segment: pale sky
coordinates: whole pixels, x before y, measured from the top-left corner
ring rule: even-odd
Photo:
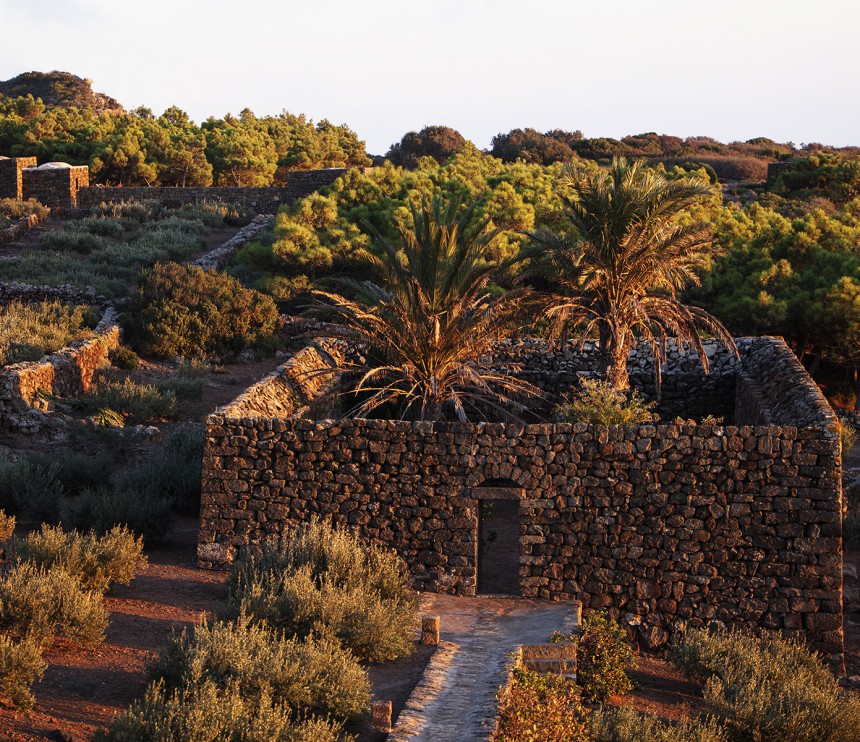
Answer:
[[[367,143],[369,153],[382,154],[406,132],[432,124],[450,125],[483,149],[494,135],[518,127],[580,129],[587,136],[620,136],[651,131],[681,136],[708,135],[726,142],[764,136],[780,141],[860,144],[860,2],[853,0],[473,0],[147,0],[0,0],[0,80],[27,71],[65,70],[93,80],[95,89],[117,98],[128,110],[144,104],[158,113],[176,104],[197,121],[250,107],[258,115],[291,111],[350,125]]]

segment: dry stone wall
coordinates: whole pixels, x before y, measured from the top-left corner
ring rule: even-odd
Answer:
[[[207,269],[221,270],[232,263],[239,248],[260,236],[273,223],[274,215],[258,215],[242,228],[231,238],[223,244],[192,262],[191,265]]]
[[[308,195],[330,184],[348,170],[334,168],[330,169],[288,172],[284,185],[269,187],[91,187],[82,189],[79,194],[79,208],[86,209],[103,202],[115,202],[133,200],[157,200],[165,206],[172,207],[204,201],[217,201],[240,204],[261,213],[274,213],[281,206]]]
[[[725,361],[725,377],[744,373],[756,388],[733,399],[733,414],[740,421],[769,419],[771,424],[598,426],[583,424],[423,423],[383,420],[313,420],[302,418],[298,404],[255,403],[248,395],[208,418],[198,559],[205,566],[229,565],[242,547],[285,531],[314,514],[354,527],[363,537],[399,551],[419,588],[458,594],[474,594],[478,564],[478,504],[493,491],[519,500],[520,548],[519,585],[523,596],[581,600],[586,610],[608,609],[648,646],[660,646],[678,629],[717,622],[771,628],[808,639],[816,649],[835,655],[842,652],[841,452],[833,413],[780,338],[741,339],[739,361]],[[274,386],[261,387],[280,399]]]
[[[16,300],[33,302],[55,299],[71,303],[82,303],[104,307],[104,313],[90,338],[78,341],[38,361],[15,364],[0,368],[0,429],[30,434],[38,432],[46,421],[41,413],[52,411],[52,404],[45,395],[71,397],[89,390],[95,370],[107,364],[109,352],[119,346],[120,329],[116,310],[91,290],[81,290],[68,286],[59,287],[33,286],[21,284],[0,284],[0,303]]]

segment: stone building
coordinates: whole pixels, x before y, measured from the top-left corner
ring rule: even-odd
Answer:
[[[22,200],[23,195],[22,176],[22,171],[24,168],[35,167],[37,162],[36,157],[8,157],[0,156],[0,198],[6,198],[18,200]]]
[[[80,189],[89,185],[88,175],[88,166],[74,166],[61,162],[52,162],[37,166],[28,167],[22,170],[22,194],[24,199],[34,198],[50,208],[62,210],[69,210],[78,208],[78,193]]]
[[[813,647],[833,656],[842,653],[841,453],[836,420],[823,396],[782,339],[740,338],[740,359],[708,344],[712,373],[706,377],[696,355],[675,347],[664,372],[659,424],[610,427],[580,423],[423,423],[389,420],[341,419],[332,411],[314,408],[325,378],[306,372],[336,365],[348,350],[334,341],[304,349],[278,370],[208,418],[198,559],[203,566],[226,567],[244,546],[286,532],[292,524],[317,516],[354,527],[361,536],[398,551],[418,588],[464,595],[499,590],[553,600],[578,599],[587,610],[607,609],[648,647],[661,646],[679,628],[717,623],[763,627],[806,638]],[[598,365],[593,344],[522,341],[498,347],[496,365],[543,386],[550,395],[565,391]],[[629,361],[632,382],[651,395],[651,358],[640,347]],[[718,424],[695,424],[685,419],[712,413],[724,419]]]

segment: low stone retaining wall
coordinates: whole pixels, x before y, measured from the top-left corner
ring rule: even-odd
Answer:
[[[0,232],[0,246],[14,241],[20,238],[25,233],[39,225],[44,220],[36,214],[32,214],[19,220]]]
[[[808,639],[814,648],[834,655],[842,652],[841,453],[835,417],[823,397],[781,338],[740,338],[741,360],[726,364],[725,376],[755,387],[731,400],[736,425],[657,424],[610,427],[584,424],[424,423],[390,420],[311,420],[272,383],[260,385],[208,418],[198,556],[204,566],[229,565],[241,547],[283,532],[314,514],[355,527],[364,538],[397,550],[409,566],[417,588],[474,595],[479,564],[478,521],[481,498],[518,499],[520,534],[519,586],[524,597],[580,600],[586,610],[605,609],[628,625],[647,647],[663,646],[673,631],[713,622],[766,627]],[[320,362],[305,354],[299,362],[311,368]],[[670,365],[665,379],[678,371]]]
[[[236,253],[240,247],[257,238],[274,222],[274,215],[258,215],[248,224],[241,229],[229,240],[213,250],[192,262],[191,265],[207,269],[222,270],[233,262]]]
[[[286,174],[286,181],[283,185],[267,187],[85,187],[78,190],[78,208],[85,209],[103,202],[115,202],[133,200],[154,200],[171,207],[204,201],[216,201],[239,204],[253,209],[258,213],[274,213],[282,205],[291,203],[330,184],[347,171],[347,169],[329,169],[305,171],[293,171]]]
[[[19,363],[0,368],[0,429],[31,434],[38,432],[44,421],[43,417],[31,411],[50,412],[52,405],[45,395],[72,397],[90,389],[94,372],[99,368],[107,364],[109,352],[119,346],[120,332],[116,310],[108,305],[92,337],[74,342],[59,351],[34,362]],[[35,290],[47,287],[29,287]]]

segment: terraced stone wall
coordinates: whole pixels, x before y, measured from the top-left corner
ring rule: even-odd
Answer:
[[[468,595],[476,591],[478,504],[492,486],[520,503],[520,593],[533,597],[580,600],[586,610],[607,609],[647,646],[660,646],[679,628],[717,622],[773,628],[808,639],[815,648],[834,655],[842,652],[841,456],[833,412],[783,341],[773,338],[740,339],[741,360],[727,363],[725,375],[744,389],[732,400],[735,425],[661,424],[607,427],[582,424],[423,423],[383,420],[309,420],[296,414],[297,404],[276,407],[266,401],[255,411],[248,396],[208,418],[198,559],[205,566],[228,565],[243,546],[287,530],[315,514],[355,528],[363,537],[399,551],[419,588]]]

